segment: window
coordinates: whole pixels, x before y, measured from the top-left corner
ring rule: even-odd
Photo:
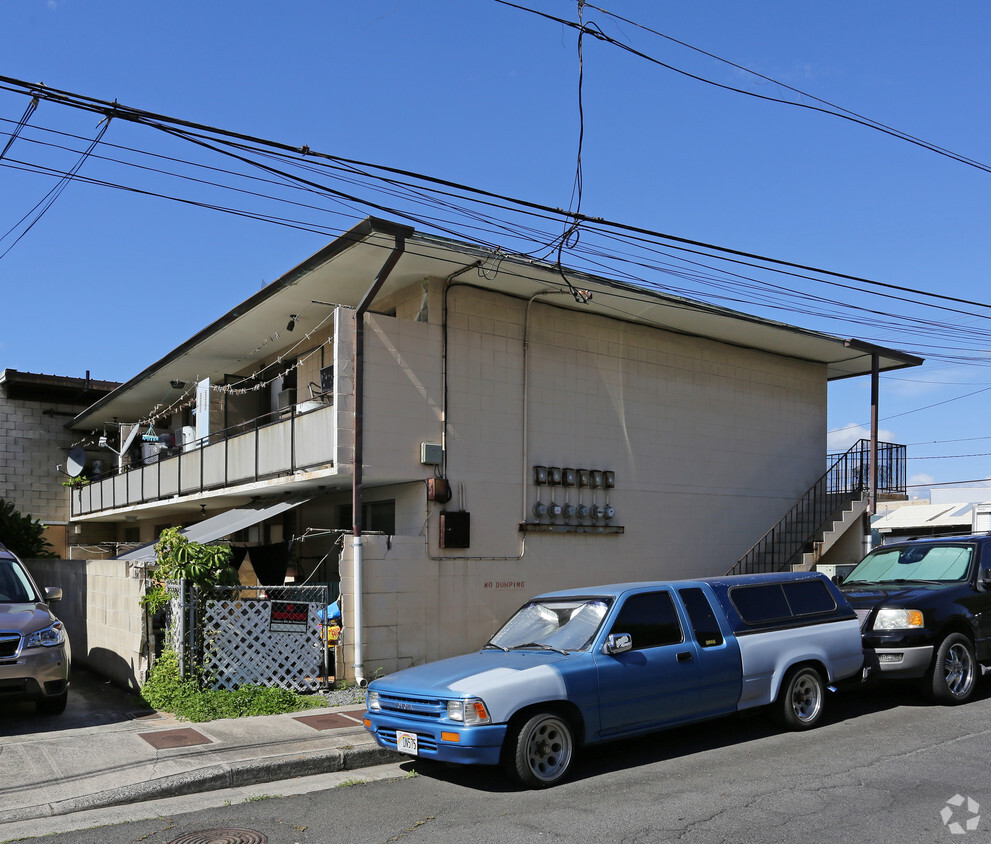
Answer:
[[[834,600],[825,583],[819,579],[781,583],[773,583],[731,588],[729,593],[732,601],[744,622],[754,624],[785,620],[795,617],[831,612],[837,607]]]
[[[723,644],[723,637],[711,605],[705,594],[700,588],[693,587],[679,590],[679,594],[687,609],[697,643],[702,647],[713,647]]]
[[[836,607],[835,601],[826,584],[818,580],[810,580],[783,584],[784,592],[793,614],[798,616],[829,612],[833,611]]]
[[[395,500],[390,500],[372,502],[365,502],[362,506],[362,531],[380,532],[389,535],[395,535]],[[352,512],[352,504],[338,506],[338,529],[349,530],[353,527]]]
[[[683,636],[675,607],[670,593],[663,591],[631,595],[625,601],[610,632],[612,634],[625,633],[631,636],[633,649],[637,650],[683,642]]]
[[[609,607],[608,599],[578,598],[548,601],[534,601],[521,608],[492,638],[489,644],[495,647],[509,649],[536,646],[556,648],[569,651],[584,650],[589,647]]]
[[[783,619],[790,617],[790,611],[780,584],[767,584],[761,585],[731,588],[730,596],[740,615],[745,622],[751,624]]]
[[[968,545],[944,545],[919,543],[912,545],[887,549],[883,547],[868,554],[848,576],[843,583],[870,582],[884,582],[894,580],[954,581],[966,578],[973,554],[973,547]]]
[[[0,601],[15,603],[27,603],[37,599],[36,595],[19,563],[8,559],[0,559]]]

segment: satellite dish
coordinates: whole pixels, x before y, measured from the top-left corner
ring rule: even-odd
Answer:
[[[85,449],[81,446],[74,446],[70,451],[67,460],[66,466],[67,474],[72,477],[78,477],[82,472],[85,467],[86,457]]]
[[[120,450],[120,454],[125,454],[139,432],[139,425],[134,424],[123,443]]]

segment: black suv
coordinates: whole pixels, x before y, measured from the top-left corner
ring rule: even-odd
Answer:
[[[865,652],[865,665],[871,676],[883,679],[922,679],[924,690],[936,701],[949,704],[964,703],[973,696],[978,678],[991,663],[991,535],[920,539],[880,546],[869,553],[842,581],[841,588],[860,619]]]

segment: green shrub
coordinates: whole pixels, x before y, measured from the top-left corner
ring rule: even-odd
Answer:
[[[147,680],[141,690],[141,696],[151,708],[177,714],[190,706],[190,701],[200,692],[197,684],[191,677],[181,678],[179,670],[179,657],[176,651],[167,648],[156,660]]]
[[[51,545],[43,536],[47,526],[28,515],[23,515],[15,509],[13,503],[0,498],[0,542],[15,554],[23,559],[52,558],[57,556],[51,549]]]
[[[326,705],[320,697],[308,697],[286,689],[246,685],[234,690],[201,689],[193,677],[180,678],[178,653],[167,648],[156,661],[140,694],[146,704],[154,709],[172,713],[182,720],[201,722],[222,718],[233,718],[286,713]]]

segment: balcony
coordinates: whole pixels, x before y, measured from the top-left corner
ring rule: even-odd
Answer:
[[[164,503],[221,490],[249,492],[252,485],[322,470],[331,470],[335,467],[336,417],[333,404],[314,406],[308,403],[251,420],[157,454],[146,456],[123,471],[74,489],[71,493],[71,518],[80,518],[158,502]]]

